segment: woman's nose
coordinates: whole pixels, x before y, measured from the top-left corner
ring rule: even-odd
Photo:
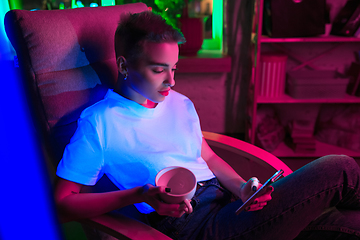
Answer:
[[[165,85],[168,86],[173,87],[175,85],[174,74],[173,72],[170,72],[167,77],[167,78],[164,82]]]

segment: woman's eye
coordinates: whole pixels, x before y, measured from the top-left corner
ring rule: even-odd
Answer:
[[[152,69],[153,72],[158,74],[161,73],[162,73],[166,70],[163,68],[156,68]],[[175,68],[172,68],[171,71],[173,72],[179,69]]]
[[[161,68],[156,68],[151,70],[155,73],[161,73],[165,70]]]

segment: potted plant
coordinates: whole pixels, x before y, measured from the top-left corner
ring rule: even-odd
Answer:
[[[203,22],[202,18],[194,17],[189,17],[189,0],[145,0],[146,1],[141,1],[147,4],[147,6],[152,7],[153,11],[157,12],[165,18],[169,23],[178,28],[179,28],[186,38],[186,42],[180,46],[180,55],[187,56],[191,56],[196,55],[201,48],[203,42],[204,36],[204,31]],[[202,0],[190,0],[191,1],[196,1],[200,2]]]

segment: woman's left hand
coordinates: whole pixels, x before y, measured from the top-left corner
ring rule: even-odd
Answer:
[[[260,210],[265,206],[267,205],[267,201],[268,203],[272,198],[271,199],[271,194],[274,190],[273,186],[268,186],[262,195],[254,199],[253,203],[251,203],[251,205],[244,210],[247,211],[255,211]],[[240,197],[243,202],[244,202],[258,189],[263,185],[258,181],[257,177],[252,177],[245,183],[241,186],[240,191]]]
[[[163,186],[154,186],[150,184],[147,184],[142,187],[141,192],[145,202],[155,209],[156,211],[159,215],[175,217],[179,218],[180,217],[184,214],[190,214],[193,210],[191,203],[191,200],[187,199],[185,199],[182,203],[176,204],[167,203],[161,200],[160,194],[166,193],[166,188]]]

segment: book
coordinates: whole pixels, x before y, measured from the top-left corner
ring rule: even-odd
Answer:
[[[300,120],[296,119],[289,122],[289,132],[292,138],[312,138],[313,136],[315,121],[313,120]]]
[[[292,148],[294,152],[301,153],[311,153],[315,151],[316,149],[316,142],[313,134],[315,125],[315,120],[293,119],[295,120],[290,121],[289,124],[289,131],[290,135],[289,144],[288,144],[290,148]]]
[[[314,137],[311,137],[307,138],[302,138],[300,143],[297,138],[291,138],[286,141],[287,144],[294,152],[299,153],[312,153],[316,151],[316,142]]]

